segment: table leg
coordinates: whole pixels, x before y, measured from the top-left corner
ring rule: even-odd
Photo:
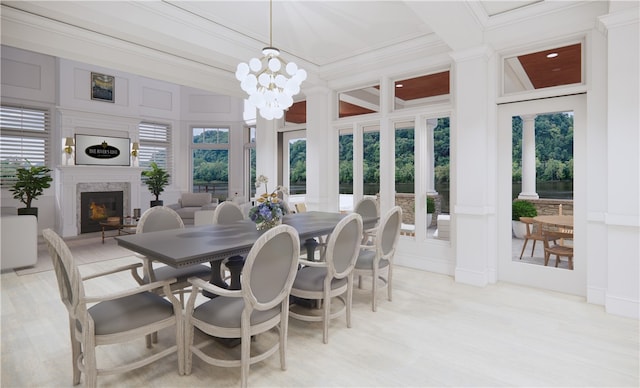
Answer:
[[[242,269],[244,264],[244,258],[241,256],[233,256],[228,259],[227,266],[231,273],[231,277],[230,284],[227,284],[221,276],[221,270],[222,262],[221,260],[211,261],[210,263],[212,270],[210,281],[210,283],[222,288],[233,290],[239,290],[241,287],[241,281],[240,281]],[[216,297],[216,295],[203,290],[203,295],[210,298]]]
[[[104,242],[105,234],[104,236],[105,230],[105,226],[102,226],[102,230],[101,234],[102,240],[102,244],[104,244]]]
[[[304,245],[306,247],[307,253],[307,260],[313,261],[315,256],[315,251],[317,247],[320,244],[314,239],[306,239]]]

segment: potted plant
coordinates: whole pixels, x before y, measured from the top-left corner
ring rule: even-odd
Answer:
[[[142,175],[146,178],[145,182],[148,187],[149,191],[155,196],[155,200],[150,201],[150,205],[151,207],[163,205],[163,201],[158,199],[160,194],[168,184],[170,175],[167,171],[158,166],[156,162],[151,162],[150,169],[142,172]]]
[[[512,203],[512,221],[513,233],[516,238],[522,239],[526,233],[526,227],[524,223],[520,222],[520,217],[534,217],[537,215],[537,211],[535,207],[531,202],[524,200],[514,200]]]
[[[433,213],[435,212],[435,201],[433,197],[427,197],[426,201],[427,213],[427,227],[431,226],[432,222]]]
[[[50,173],[52,170],[45,166],[36,166],[32,165],[29,167],[21,167],[16,169],[16,174],[17,180],[10,189],[13,194],[13,198],[18,200],[23,203],[27,207],[17,209],[19,215],[38,215],[38,208],[32,206],[32,201],[43,194],[44,189],[49,188],[52,181]]]

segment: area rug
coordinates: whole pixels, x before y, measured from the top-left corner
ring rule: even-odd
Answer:
[[[87,237],[86,236],[64,239],[72,253],[77,265],[81,265],[114,259],[133,256],[133,252],[127,249],[118,246],[116,240],[109,237],[105,239],[103,244],[100,234],[92,234]],[[53,266],[47,245],[44,240],[40,237],[38,247],[38,258],[37,263],[33,266],[14,269],[15,273],[20,276],[53,270]]]

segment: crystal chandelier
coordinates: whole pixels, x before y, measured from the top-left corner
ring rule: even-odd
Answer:
[[[279,57],[280,51],[272,45],[272,1],[270,0],[270,37],[269,46],[262,50],[263,58],[252,58],[248,64],[243,62],[238,65],[235,75],[241,83],[241,87],[249,96],[249,102],[255,106],[263,118],[269,120],[282,118],[285,110],[293,104],[293,96],[299,93],[301,84],[307,77],[306,71],[300,68],[293,62],[286,63],[283,59]]]

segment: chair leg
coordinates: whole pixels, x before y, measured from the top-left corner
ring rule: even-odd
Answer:
[[[288,334],[288,330],[289,308],[288,304],[285,299],[282,304],[281,317],[279,334],[280,336],[280,358],[281,368],[284,372],[287,368],[286,361],[286,350]]]
[[[85,386],[88,387],[93,388],[97,386],[97,364],[95,350],[95,344],[93,335],[94,331],[93,328],[84,327],[82,328],[87,332],[83,334],[84,342],[83,359],[85,370]]]
[[[191,373],[192,367],[193,353],[191,349],[194,339],[194,327],[189,316],[187,316],[184,323],[184,352],[185,364],[184,362],[185,375],[190,375]]]
[[[329,319],[331,304],[331,300],[328,289],[325,293],[323,303],[323,343],[327,344],[328,342]]]
[[[250,354],[251,338],[248,332],[249,328],[243,328],[242,332],[241,345],[241,387],[247,387],[248,382],[248,378],[250,363]]]
[[[73,381],[73,385],[77,385],[80,383],[81,373],[78,363],[82,351],[81,344],[75,337],[75,319],[73,322],[70,318],[69,322],[70,330],[70,334],[72,353],[72,361]]]
[[[534,239],[532,245],[531,257],[534,257],[534,253],[537,240]]]
[[[350,328],[351,326],[351,312],[352,308],[353,292],[353,274],[350,274],[348,277],[347,291],[346,310],[346,315],[347,327]]]
[[[525,238],[522,248],[520,256],[520,260],[521,260],[527,244],[529,240],[526,238]]]
[[[372,277],[372,311],[375,312],[377,311],[377,286],[379,275],[378,268],[376,268],[374,263],[374,265]]]
[[[392,302],[392,286],[393,266],[391,262],[390,262],[388,267],[387,278],[387,287],[388,297],[388,301]]]

